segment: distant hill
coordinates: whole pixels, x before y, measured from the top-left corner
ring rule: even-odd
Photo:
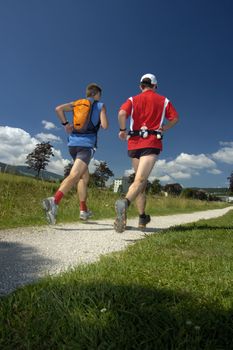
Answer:
[[[16,166],[7,164],[0,162],[0,172],[4,172],[9,173],[23,175],[27,176],[36,177],[36,173],[37,174],[34,170],[22,165],[20,166]],[[40,177],[46,180],[59,180],[63,179],[63,176],[44,170],[42,170],[40,174]]]

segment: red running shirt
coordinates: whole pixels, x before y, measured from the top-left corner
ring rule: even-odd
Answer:
[[[158,130],[162,125],[165,117],[170,121],[178,117],[178,115],[175,109],[171,103],[166,97],[162,96],[151,90],[146,91],[141,93],[140,94],[128,99],[120,108],[120,110],[124,110],[127,114],[127,118],[130,117],[130,130],[140,130],[141,126],[146,126],[150,130]],[[128,150],[131,150],[145,148],[158,148],[162,151],[162,142],[159,138],[158,140],[155,135],[149,135],[146,139],[139,136],[130,137],[128,141]]]

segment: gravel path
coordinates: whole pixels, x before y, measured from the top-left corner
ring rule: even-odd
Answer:
[[[136,229],[137,225],[137,219],[128,219],[128,229],[122,234],[117,234],[113,229],[113,220],[90,221],[86,223],[59,224],[54,226],[32,227],[3,230],[0,230],[0,296],[9,293],[21,286],[35,281],[48,274],[51,275],[64,271],[81,263],[89,263],[98,260],[101,255],[115,251],[119,251],[138,240],[144,238],[144,233]],[[221,216],[233,208],[228,206],[228,208],[204,211],[187,214],[183,214],[157,217],[153,217],[145,232],[149,234],[162,229],[177,225]]]

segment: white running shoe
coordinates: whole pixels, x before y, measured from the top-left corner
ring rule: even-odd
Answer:
[[[45,210],[46,214],[46,216],[48,223],[53,225],[56,224],[56,219],[58,207],[58,205],[56,205],[54,201],[54,197],[48,197],[42,201],[42,205]]]
[[[89,219],[91,217],[92,217],[93,214],[92,211],[88,210],[86,211],[82,211],[81,209],[80,214],[80,219],[85,221]]]

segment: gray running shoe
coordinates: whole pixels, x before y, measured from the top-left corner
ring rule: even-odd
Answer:
[[[56,224],[56,220],[58,205],[56,205],[54,201],[54,197],[50,197],[48,198],[47,198],[42,201],[42,205],[45,210],[46,214],[46,216],[48,223],[53,225]]]
[[[126,198],[122,200],[117,200],[115,204],[116,218],[114,224],[114,228],[116,232],[121,233],[125,231],[127,218],[127,210],[128,206]]]
[[[145,228],[147,224],[151,221],[151,219],[150,215],[145,215],[144,219],[143,217],[142,219],[139,215],[139,222],[138,227],[143,229],[144,228]]]
[[[88,210],[86,211],[80,211],[80,219],[84,221],[88,220],[91,216],[92,217],[93,214],[92,211]]]

